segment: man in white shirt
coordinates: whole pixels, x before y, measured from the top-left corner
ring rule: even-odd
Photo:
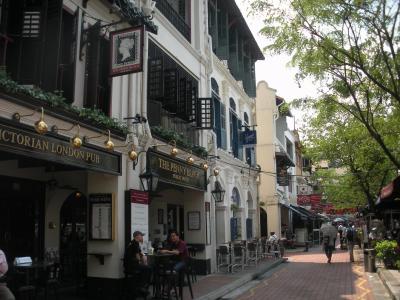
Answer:
[[[3,276],[7,273],[8,269],[8,265],[7,262],[6,257],[3,251],[0,248],[0,299],[3,300],[15,300],[15,298],[14,296],[7,286],[5,282],[2,282]]]

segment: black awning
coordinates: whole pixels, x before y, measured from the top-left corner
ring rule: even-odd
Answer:
[[[278,151],[280,152],[275,152],[276,160],[278,165],[280,161],[282,163],[286,166],[290,167],[294,167],[295,165],[294,163],[286,152]]]
[[[309,219],[314,220],[318,218],[318,216],[314,213],[300,206],[296,206],[295,208],[301,212],[308,216]]]
[[[295,209],[292,205],[288,205],[280,203],[280,205],[281,205],[289,209],[298,214],[301,218],[301,219],[306,220],[309,218],[307,215],[300,211],[296,209],[297,207]]]

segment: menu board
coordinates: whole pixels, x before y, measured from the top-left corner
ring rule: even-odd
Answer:
[[[90,237],[91,240],[114,240],[114,222],[113,217],[114,205],[113,196],[110,192],[109,194],[90,194],[89,197]]]
[[[145,234],[143,238],[145,242],[148,241],[149,234],[148,233],[149,222],[148,207],[149,200],[148,193],[143,191],[135,190],[129,190],[130,214],[130,225],[131,233],[132,235],[135,231],[139,231]]]

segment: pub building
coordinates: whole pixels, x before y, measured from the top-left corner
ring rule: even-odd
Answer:
[[[126,245],[135,230],[147,232],[145,239],[153,241],[166,239],[169,229],[176,229],[196,254],[196,268],[198,275],[216,271],[216,251],[218,244],[233,240],[256,237],[258,232],[257,173],[253,147],[241,144],[242,132],[256,125],[254,114],[255,78],[254,63],[263,56],[234,1],[171,1],[154,1],[101,0],[4,0],[0,2],[0,63],[4,72],[0,72],[0,248],[5,251],[11,266],[15,258],[30,257],[34,262],[59,261],[62,270],[60,279],[63,287],[73,287],[91,299],[115,299],[124,278],[122,258]],[[223,196],[226,189],[226,196],[213,200],[213,191]],[[219,95],[217,85],[222,87]],[[231,209],[233,203],[238,210]]]

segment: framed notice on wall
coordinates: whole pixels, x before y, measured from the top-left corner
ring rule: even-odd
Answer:
[[[200,217],[200,212],[198,211],[187,212],[188,228],[188,230],[200,230],[200,222],[201,224]]]
[[[91,240],[114,240],[115,221],[114,214],[115,209],[114,206],[114,195],[110,193],[106,193],[102,194],[89,194],[89,236]]]

